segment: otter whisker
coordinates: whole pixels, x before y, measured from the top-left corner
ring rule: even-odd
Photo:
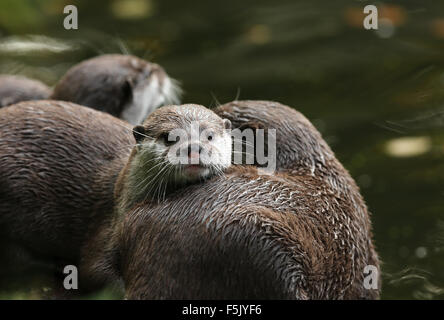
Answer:
[[[145,172],[146,177],[144,179],[138,186],[143,185],[146,181],[147,180],[151,178],[153,178],[148,174],[158,167],[163,165],[167,164],[167,162],[163,160],[157,164],[149,169],[147,172]]]
[[[119,146],[117,150],[120,151],[122,151],[126,150],[127,151],[131,151],[131,149],[137,146],[142,146],[139,144],[131,144],[129,145],[125,145]]]
[[[148,174],[151,172],[157,168],[157,167],[162,165],[165,164],[165,160],[164,162],[160,157],[159,159],[155,159],[156,161],[160,160],[160,162],[156,164],[157,165],[150,167],[145,173],[144,171],[145,178],[142,182],[141,184],[147,180],[145,179],[148,179],[152,177]],[[143,167],[145,168],[151,161],[147,161],[143,163],[142,166]],[[154,160],[153,158],[152,160]]]
[[[161,177],[160,183],[157,184],[157,187],[154,193],[155,196],[157,193],[157,200],[159,204],[161,199],[162,198],[160,198],[162,190],[162,185],[164,181],[168,181],[164,178],[166,178],[170,169],[169,167],[165,167],[164,172],[164,173]],[[166,187],[166,182],[165,185]]]
[[[166,182],[165,185],[163,195],[162,201],[165,200],[166,196],[167,186],[168,186]],[[168,171],[167,174],[168,178],[169,177],[174,168],[171,166]]]
[[[119,122],[118,125],[128,130],[143,136],[143,137],[150,138],[152,138],[146,135],[136,131],[132,128],[121,124]]]
[[[218,100],[216,96],[212,91],[211,94],[211,95],[214,100],[215,104],[215,107],[213,108],[216,108],[220,106],[221,106],[221,104]]]
[[[147,160],[143,162],[143,164],[144,166],[152,162],[157,162],[155,161],[163,160],[163,158],[161,157],[157,157],[155,158],[147,159]],[[165,161],[164,163],[166,163]]]
[[[239,100],[241,92],[241,88],[239,87],[237,87],[237,91],[234,101],[235,101]]]
[[[158,167],[164,164],[165,163],[160,163],[158,164],[157,164],[151,168],[151,169],[146,172],[146,176],[141,182],[137,184],[137,188],[145,184],[147,180],[151,179],[151,176],[148,174]]]
[[[165,180],[166,180],[165,178],[168,174],[169,169],[168,167],[164,167],[166,168],[164,174],[161,175],[160,178],[161,179],[159,183],[157,183],[157,186],[154,192],[154,195],[158,195],[155,197],[157,198],[157,202],[160,203],[161,199],[162,186]]]
[[[255,145],[250,143],[250,142],[244,140],[234,139],[233,142],[238,143],[240,142],[242,145],[247,146],[254,147]]]
[[[156,182],[157,177],[163,173],[168,167],[167,165],[160,170],[159,171],[154,178],[151,179],[152,181],[150,188],[148,190],[144,190],[145,194],[146,192],[144,200],[145,202],[148,196],[151,191],[154,191],[154,195],[155,194],[157,187],[157,180]],[[152,189],[156,187],[156,189]]]

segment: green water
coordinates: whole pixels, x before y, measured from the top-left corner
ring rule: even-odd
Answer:
[[[102,53],[130,52],[162,64],[170,75],[181,81],[185,93],[182,101],[212,106],[238,98],[275,100],[294,107],[302,112],[318,127],[337,155],[359,184],[372,214],[376,246],[383,262],[383,299],[444,299],[444,2],[433,0],[380,1],[380,30],[376,32],[362,29],[362,9],[366,2],[326,0],[282,1],[247,0],[239,1],[166,1],[154,0],[76,1],[79,12],[79,30],[63,29],[63,6],[74,1],[31,1],[1,0],[0,5],[0,73],[19,73],[40,79],[51,85],[72,65],[86,58]]]

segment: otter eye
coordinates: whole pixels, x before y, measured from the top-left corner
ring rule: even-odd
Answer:
[[[169,140],[169,133],[167,132],[163,132],[159,137],[166,146],[168,146],[172,145],[176,143],[180,140],[180,137],[178,136],[176,136],[175,140]]]
[[[210,141],[212,141],[214,137],[214,133],[212,132],[210,132],[207,136],[207,140]]]

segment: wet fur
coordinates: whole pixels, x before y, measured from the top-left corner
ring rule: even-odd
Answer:
[[[234,128],[277,128],[278,172],[273,175],[259,175],[256,167],[235,167],[225,175],[186,189],[172,195],[160,204],[142,203],[135,205],[122,219],[116,228],[121,230],[115,236],[120,248],[120,271],[126,286],[126,297],[130,299],[234,299],[239,298],[262,299],[373,299],[379,297],[379,290],[365,290],[364,285],[364,266],[371,264],[379,268],[379,261],[373,245],[370,218],[364,202],[354,181],[338,161],[319,133],[304,116],[292,109],[277,103],[261,101],[232,102],[215,110],[221,117],[231,119]]]
[[[132,136],[116,119],[93,110],[62,102],[29,102],[0,110],[0,225],[1,243],[18,243],[29,251],[52,262],[81,264],[79,270],[87,281],[103,284],[123,279],[126,297],[132,299],[231,298],[340,299],[377,298],[380,291],[363,289],[363,267],[368,264],[380,265],[373,246],[369,215],[357,186],[316,130],[299,112],[277,103],[246,101],[227,104],[216,110],[218,114],[231,120],[234,126],[277,127],[279,173],[259,176],[256,167],[234,167],[224,175],[173,193],[163,203],[138,203],[124,214],[111,214],[115,205],[112,196],[115,191],[117,198],[124,189],[125,174],[114,189],[118,173],[124,168],[129,156],[128,146],[134,143]]]
[[[165,196],[184,186],[204,180],[212,176],[222,174],[225,169],[230,166],[231,154],[231,135],[226,131],[232,123],[223,120],[210,110],[202,106],[193,104],[188,104],[177,106],[166,106],[156,110],[146,119],[143,125],[135,127],[139,132],[134,133],[138,143],[132,152],[126,166],[120,175],[116,193],[116,197],[121,198],[121,210],[125,211],[136,203],[148,199],[152,201],[162,201]],[[214,142],[202,141],[199,133],[198,142],[199,146],[217,156],[212,159],[200,159],[200,163],[205,165],[208,172],[205,177],[196,178],[192,180],[183,173],[183,166],[179,164],[170,164],[167,154],[171,149],[163,145],[163,141],[157,141],[160,135],[179,129],[190,136],[191,124],[199,125],[200,129],[211,131],[214,135]],[[188,136],[187,141],[179,141],[177,148],[187,147],[190,142],[194,143],[197,141],[190,141]]]
[[[33,101],[18,104],[0,109],[0,246],[15,245],[46,263],[58,274],[62,274],[63,266],[69,264],[80,265],[81,247],[103,222],[110,217],[113,210],[113,194],[114,184],[118,173],[124,165],[134,141],[128,124],[107,114],[67,102],[53,101]],[[83,280],[81,287],[85,289],[90,285]]]
[[[17,103],[22,101],[37,100],[47,99],[51,93],[51,89],[43,83],[37,80],[27,78],[22,76],[12,75],[0,75],[0,108]]]

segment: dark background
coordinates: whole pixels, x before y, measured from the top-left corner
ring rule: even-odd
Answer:
[[[327,0],[280,1],[250,0],[198,1],[136,0],[92,1],[0,0],[0,73],[15,73],[37,78],[52,86],[69,67],[82,60],[103,53],[131,53],[161,64],[170,75],[181,82],[185,92],[183,102],[199,103],[211,107],[237,98],[275,100],[298,109],[314,123],[359,184],[372,214],[376,244],[383,263],[383,299],[444,299],[444,2],[435,0],[411,0],[378,2]],[[362,28],[363,6],[374,3],[379,9],[379,31],[369,31]],[[68,4],[76,5],[79,11],[79,30],[63,29],[63,7]],[[27,297],[15,292],[11,298]]]

